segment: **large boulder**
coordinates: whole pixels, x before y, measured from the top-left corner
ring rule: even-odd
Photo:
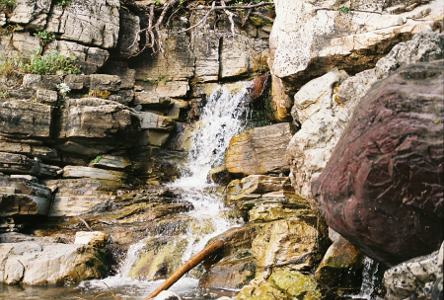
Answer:
[[[280,123],[278,124],[255,128],[235,136],[230,140],[230,144],[225,153],[225,163],[227,170],[231,173],[246,175],[256,174],[279,173],[283,173],[288,172],[289,167],[285,159],[285,152],[288,144],[294,131],[290,123]]]
[[[376,260],[390,266],[412,258],[430,253],[438,248],[443,239],[443,184],[442,180],[444,159],[443,152],[443,95],[442,84],[444,77],[444,60],[427,63],[418,63],[403,67],[386,79],[374,85],[355,110],[352,117],[322,174],[312,182],[312,191],[328,224],[365,253]]]
[[[28,241],[13,243],[4,243],[0,244],[0,281],[7,284],[38,285],[51,285],[69,283],[77,283],[83,280],[103,277],[107,273],[107,268],[105,264],[105,254],[102,249],[80,244],[68,244]]]
[[[398,4],[398,1],[387,2],[383,0],[374,1],[371,5],[368,1],[352,1],[351,7],[344,4],[340,7],[337,1],[289,1],[279,0],[275,2],[277,16],[270,37],[271,58],[269,64],[273,74],[282,79],[285,83],[287,93],[292,94],[308,81],[329,71],[334,67],[345,70],[349,73],[356,73],[373,67],[380,58],[390,51],[393,46],[402,41],[408,40],[414,34],[432,26],[434,21],[416,21],[394,13],[401,13],[408,9],[391,10]],[[420,1],[411,1],[415,3],[414,7],[420,5]]]
[[[131,146],[138,136],[140,131],[140,120],[136,112],[128,107],[112,101],[95,98],[85,98],[68,100],[67,105],[61,116],[59,139],[63,142],[60,147],[62,151],[93,157],[101,153],[106,152],[121,147],[127,147]]]
[[[429,31],[424,31],[414,36],[412,40],[396,45],[389,54],[378,61],[375,68],[364,71],[348,78],[344,71],[333,70],[325,75],[311,81],[302,87],[299,92],[294,95],[295,103],[292,109],[292,116],[295,123],[302,123],[301,129],[293,136],[287,150],[287,157],[289,161],[291,171],[290,176],[293,185],[297,193],[304,198],[312,202],[313,207],[317,206],[312,201],[311,181],[321,173],[330,158],[331,154],[352,114],[354,109],[369,90],[377,81],[385,78],[402,66],[415,62],[436,60],[441,58],[444,52],[444,34],[440,34]]]

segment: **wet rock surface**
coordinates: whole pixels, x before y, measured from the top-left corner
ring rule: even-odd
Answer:
[[[313,192],[329,225],[370,256],[390,266],[414,257],[432,252],[438,248],[443,238],[443,210],[441,198],[443,169],[442,142],[443,103],[442,84],[444,73],[443,61],[413,64],[400,69],[388,78],[375,85],[361,102],[344,132],[329,162],[321,175],[312,184]],[[385,228],[392,228],[389,235]]]
[[[63,284],[67,282],[79,282],[86,279],[99,278],[106,274],[107,269],[103,258],[104,254],[103,250],[89,246],[85,246],[76,244],[46,243],[34,241],[24,241],[15,243],[4,243],[0,244],[0,278],[3,283],[10,284],[43,285],[52,284]]]

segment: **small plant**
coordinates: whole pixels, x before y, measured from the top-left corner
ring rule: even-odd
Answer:
[[[101,155],[98,155],[96,158],[91,161],[91,163],[98,163],[101,159]]]
[[[55,5],[62,6],[63,10],[64,9],[71,4],[71,0],[59,0],[55,3],[57,4]]]
[[[168,82],[169,80],[164,77],[159,77],[156,79],[152,79],[144,78],[143,81],[148,83],[152,85],[158,84],[160,82]]]
[[[0,12],[3,13],[8,14],[12,13],[13,10],[16,4],[15,0],[0,0]]]
[[[351,13],[351,9],[352,8],[343,6],[339,8],[338,11],[342,13],[350,14]]]
[[[102,91],[97,89],[92,89],[94,90],[90,90],[88,94],[88,97],[97,97],[102,99],[106,99],[111,93],[110,91],[105,91],[107,90]]]
[[[79,74],[81,73],[80,69],[76,65],[76,57],[74,56],[66,57],[60,54],[55,50],[53,50],[44,55],[40,56],[36,54],[31,57],[29,65],[24,65],[24,69],[25,73],[28,73],[44,75],[55,75],[59,71],[64,71],[70,74]]]
[[[13,33],[19,29],[21,27],[17,24],[13,24],[7,23],[7,24],[4,28],[0,27],[0,33],[5,36],[6,36]]]
[[[61,83],[56,86],[60,94],[65,95],[72,90],[70,88],[67,83]]]
[[[58,95],[57,106],[60,107],[64,106],[65,104],[65,95],[71,91],[70,87],[65,83],[61,83],[56,86],[56,87],[58,90]]]
[[[52,32],[48,32],[45,28],[45,30],[34,33],[34,37],[35,36],[39,38],[41,43],[43,47],[45,46],[54,40],[54,35]]]
[[[0,61],[0,75],[6,76],[7,77],[12,76],[16,76],[18,77],[22,75],[23,63],[21,59],[15,58],[1,58]]]
[[[159,0],[155,0],[154,3],[155,6],[161,6],[162,4],[163,3]]]

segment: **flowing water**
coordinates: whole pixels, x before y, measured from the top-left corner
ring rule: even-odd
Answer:
[[[231,86],[231,90],[225,86],[217,86],[213,92],[207,98],[207,102],[196,125],[192,148],[190,152],[188,160],[183,169],[184,176],[166,187],[183,199],[193,204],[194,209],[187,214],[201,223],[209,222],[212,226],[211,233],[205,233],[189,230],[184,237],[188,240],[188,244],[182,254],[182,263],[204,248],[209,239],[224,232],[235,225],[241,225],[239,220],[234,222],[226,219],[220,193],[216,193],[217,187],[207,181],[207,176],[213,166],[223,161],[224,153],[229,144],[231,137],[240,132],[245,127],[248,114],[247,97],[248,99],[247,83],[239,83]],[[119,297],[125,299],[142,299],[152,292],[163,280],[148,281],[133,279],[129,276],[132,265],[138,259],[138,255],[145,245],[146,241],[142,240],[130,246],[125,259],[121,263],[118,274],[101,280],[90,280],[81,283],[70,292],[85,299],[90,299],[99,293],[112,291]],[[224,292],[201,291],[198,287],[198,279],[189,277],[185,276],[172,286],[170,290],[179,294],[185,299],[214,299],[224,294]],[[228,291],[226,295],[232,295]]]
[[[362,274],[362,282],[359,294],[355,295],[344,295],[352,299],[369,300],[377,300],[382,299],[376,293],[376,283],[378,280],[378,272],[380,272],[380,268],[379,264],[368,257],[365,257],[364,262],[363,261],[364,266]]]

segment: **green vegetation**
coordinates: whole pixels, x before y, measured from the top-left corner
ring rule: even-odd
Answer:
[[[55,3],[57,4],[55,5],[62,6],[63,10],[64,9],[71,4],[71,0],[59,0]]]
[[[20,76],[24,67],[23,63],[21,59],[13,58],[1,58],[0,61],[0,75],[3,75],[8,77],[13,75],[16,76]]]
[[[87,96],[90,97],[96,97],[98,98],[105,99],[112,93],[109,91],[105,91],[107,90],[102,91],[97,89],[93,89],[91,90],[90,90]]]
[[[101,159],[101,155],[98,155],[96,158],[91,161],[91,163],[98,163]]]
[[[1,13],[10,14],[13,10],[16,4],[15,0],[0,0],[0,11]]]
[[[59,71],[64,71],[70,74],[79,74],[81,73],[80,69],[76,65],[76,57],[74,56],[66,57],[60,54],[55,50],[53,50],[42,56],[38,55],[34,55],[31,57],[29,65],[24,65],[24,73],[28,73],[44,75],[55,75]]]
[[[59,71],[64,71],[70,74],[79,74],[81,73],[80,69],[76,66],[76,57],[72,56],[66,57],[60,54],[55,50],[53,50],[44,55],[41,56],[37,54],[33,55],[30,60],[24,60],[20,58],[4,58],[0,59],[0,75],[9,76],[15,76],[20,77],[25,74],[55,75]]]
[[[45,30],[34,33],[34,36],[38,37],[40,40],[41,44],[43,47],[45,46],[54,40],[54,35],[52,32],[48,32],[45,28]]]
[[[159,77],[156,79],[152,79],[144,78],[143,81],[153,85],[156,84],[158,84],[160,82],[168,82],[169,80],[164,77]]]
[[[351,13],[351,9],[352,8],[343,6],[339,8],[338,11],[342,13],[350,14]]]

